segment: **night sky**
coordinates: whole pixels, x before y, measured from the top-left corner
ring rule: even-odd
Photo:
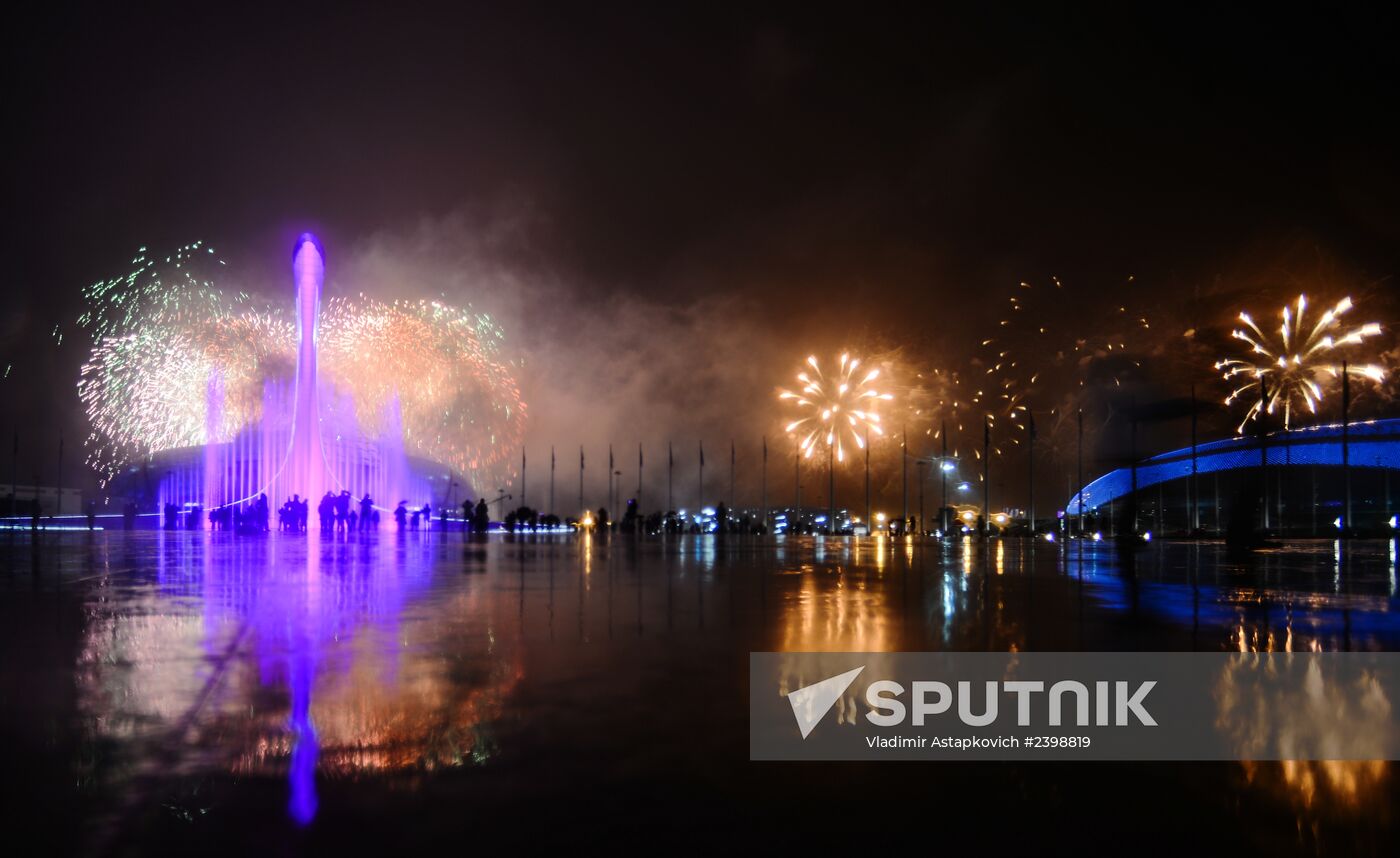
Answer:
[[[578,296],[678,306],[697,297],[741,299],[760,309],[759,332],[795,355],[839,326],[943,354],[964,347],[995,314],[982,299],[1020,281],[1058,276],[1087,301],[1133,277],[1150,299],[1168,302],[1192,289],[1286,298],[1293,285],[1260,292],[1269,275],[1305,280],[1318,266],[1382,293],[1400,265],[1395,27],[1367,11],[1189,10],[1172,3],[1137,12],[1051,6],[1021,12],[844,5],[829,15],[805,8],[534,6],[281,6],[265,11],[178,5],[155,13],[112,4],[81,10],[51,8],[7,38],[6,299],[0,311],[0,361],[14,367],[0,387],[0,429],[16,425],[35,455],[49,456],[57,430],[84,432],[73,389],[84,343],[74,325],[83,285],[122,272],[136,246],[168,247],[202,237],[241,270],[281,277],[294,234],[316,229],[331,253],[445,221],[496,235],[492,261]],[[57,323],[67,334],[61,349],[50,335]]]

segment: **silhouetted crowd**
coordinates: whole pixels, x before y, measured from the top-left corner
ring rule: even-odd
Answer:
[[[628,500],[621,520],[613,520],[605,507],[586,512],[581,521],[568,520],[524,506],[506,511],[499,526],[508,533],[556,530],[567,525],[599,531],[637,534],[684,533],[766,533],[764,525],[747,515],[731,516],[723,502],[716,508],[711,527],[703,529],[697,521],[673,512],[641,514],[635,500]],[[348,490],[326,492],[315,507],[321,533],[343,534],[374,531],[379,527],[381,510],[368,493],[356,500]],[[211,508],[207,512],[210,529],[243,533],[270,532],[272,509],[265,492],[250,501]],[[285,533],[306,533],[310,516],[310,499],[294,494],[276,509],[277,529]],[[397,531],[427,530],[433,527],[433,509],[428,502],[416,508],[401,499],[391,511]],[[181,506],[168,501],[162,505],[162,526],[168,530],[202,528],[205,509],[197,504]],[[468,499],[461,504],[461,530],[473,534],[486,534],[492,526],[488,501],[483,497],[475,501]],[[455,528],[446,508],[439,508],[438,529],[444,532]],[[130,528],[136,516],[136,504],[129,503],[124,513],[124,524]]]
[[[489,528],[489,512],[485,499],[480,499],[473,508],[471,500],[467,498],[462,505],[464,526],[474,533],[485,533]]]
[[[270,524],[270,506],[266,494],[260,494],[257,498],[246,504],[232,504],[214,508],[209,511],[209,521],[212,530],[232,530],[236,532],[267,532]],[[165,529],[173,529],[168,512]],[[168,510],[174,505],[166,504]]]
[[[338,494],[328,490],[319,501],[316,511],[321,531],[339,533],[366,532],[379,528],[380,513],[369,493],[356,500],[347,489]],[[271,516],[267,494],[261,494],[256,498],[244,504],[231,504],[209,510],[209,520],[212,529],[240,532],[265,532],[270,530]],[[310,514],[310,501],[295,493],[277,509],[277,524],[280,532],[302,533],[307,532]],[[428,504],[409,510],[407,501],[400,501],[393,513],[397,529],[427,529],[431,525],[432,507]],[[202,510],[198,505],[187,511],[172,503],[165,503],[163,510],[165,529],[198,529],[202,520]],[[484,530],[486,513],[484,503],[480,508]],[[446,511],[443,511],[442,527],[447,527]]]

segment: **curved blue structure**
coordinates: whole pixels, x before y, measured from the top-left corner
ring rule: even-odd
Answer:
[[[1342,466],[1342,425],[1338,423],[1271,433],[1263,439],[1268,466]],[[1348,429],[1349,464],[1356,468],[1379,468],[1400,469],[1400,417],[1350,423]],[[1258,467],[1261,463],[1260,438],[1252,435],[1199,444],[1196,448],[1197,475],[1233,470]],[[1069,499],[1064,509],[1068,515],[1078,514],[1081,492],[1086,514],[1132,493],[1132,467],[1124,467],[1104,474],[1083,487]],[[1137,487],[1139,491],[1158,484],[1191,476],[1192,469],[1192,448],[1186,447],[1142,460],[1137,466]]]

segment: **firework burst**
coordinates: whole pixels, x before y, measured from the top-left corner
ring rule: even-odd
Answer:
[[[1222,359],[1213,365],[1225,380],[1236,385],[1224,401],[1227,406],[1241,400],[1251,403],[1237,429],[1240,434],[1249,422],[1264,413],[1271,415],[1281,408],[1285,428],[1289,428],[1294,411],[1304,409],[1314,415],[1324,395],[1326,382],[1339,378],[1344,369],[1338,351],[1381,333],[1381,326],[1375,322],[1352,326],[1342,319],[1354,307],[1350,298],[1344,298],[1310,324],[1307,319],[1307,297],[1301,294],[1293,305],[1284,305],[1280,313],[1281,323],[1275,336],[1265,333],[1246,311],[1238,317],[1245,327],[1235,329],[1231,336],[1248,346],[1247,356]],[[1378,365],[1347,363],[1346,374],[1377,381],[1383,379],[1385,371]]]
[[[805,457],[811,458],[818,446],[825,444],[838,461],[844,461],[848,444],[864,450],[867,434],[884,435],[878,410],[882,402],[893,401],[893,394],[879,391],[873,385],[881,375],[880,368],[862,369],[861,360],[843,352],[839,359],[836,372],[830,378],[824,374],[815,355],[807,357],[808,369],[798,373],[796,377],[801,386],[796,391],[780,388],[779,399],[792,404],[804,415],[786,425],[785,432],[800,439],[800,449]]]
[[[139,251],[131,273],[90,286],[84,293],[88,307],[78,321],[93,334],[93,349],[82,368],[77,388],[93,428],[88,441],[88,461],[107,480],[125,464],[162,450],[231,441],[242,431],[263,422],[268,387],[295,376],[297,335],[291,307],[259,301],[244,292],[225,292],[216,285],[215,270],[224,264],[197,241],[164,258]],[[435,301],[385,303],[361,296],[328,300],[319,323],[321,371],[330,419],[372,438],[389,431],[402,431],[404,451],[492,481],[505,478],[524,432],[526,413],[511,363],[504,355],[504,332],[489,315]]]

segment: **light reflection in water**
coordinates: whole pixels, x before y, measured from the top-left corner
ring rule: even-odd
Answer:
[[[287,814],[298,825],[310,824],[318,812],[317,775],[428,769],[479,762],[490,752],[481,727],[498,717],[504,700],[522,676],[514,644],[491,631],[493,606],[479,588],[458,591],[445,601],[408,609],[432,583],[433,565],[429,539],[384,539],[361,545],[305,537],[250,539],[159,534],[155,572],[159,591],[140,609],[91,622],[79,673],[84,703],[100,736],[135,738],[142,725],[172,724],[176,733],[161,742],[186,754],[223,756],[222,746],[205,747],[200,736],[216,736],[237,749],[230,768],[241,776],[284,773],[288,784]],[[417,642],[447,637],[459,660],[476,659],[489,665],[464,684],[434,650]],[[206,724],[187,738],[182,726],[197,720]],[[203,656],[190,659],[192,646]],[[198,603],[197,615],[184,609]]]
[[[1334,540],[1333,545],[1333,566],[1334,570],[1333,585],[1334,592],[1339,592],[1341,588],[1342,550],[1342,544],[1341,540]]]
[[[801,577],[797,591],[788,594],[777,650],[787,652],[878,652],[896,649],[894,621],[882,588],[874,585],[865,573],[851,573],[847,566],[826,567],[806,565],[790,572]]]
[[[957,624],[989,626],[998,632],[999,647],[1013,652],[1026,646],[1025,638],[1001,634],[1030,624],[1024,608],[1035,609],[1021,579],[1035,561],[1036,546],[997,544],[988,557],[981,542],[964,536],[959,546],[930,545],[924,548],[942,561],[930,564],[931,620],[938,623],[921,640],[903,641],[893,579],[861,571],[859,541],[850,550],[854,565],[827,567],[814,563],[789,568],[786,574],[799,577],[800,584],[783,603],[774,649],[791,652],[889,651],[899,649],[977,648],[978,636],[957,638]],[[1181,580],[1153,584],[1152,598],[1144,604],[1116,596],[1118,589],[1145,586],[1117,569],[1112,546],[1076,546],[1077,559],[1062,558],[1059,546],[1044,553],[1054,577],[1065,583],[1081,602],[1085,597],[1076,582],[1082,575],[1092,582],[1089,598],[1111,609],[1151,614],[1153,623],[1209,623],[1222,614],[1232,619],[1203,647],[1253,652],[1333,651],[1359,644],[1384,647],[1382,641],[1355,636],[1362,606],[1385,628],[1388,604],[1364,597],[1335,595],[1337,566],[1336,546],[1325,547],[1327,563],[1313,590],[1280,588],[1276,571],[1266,562],[1247,587],[1240,572],[1212,573],[1213,586],[1193,589],[1184,563]],[[1391,765],[1380,760],[1239,764],[1248,782],[1296,808],[1300,827],[1338,809],[1375,810],[1389,802]],[[863,704],[849,691],[834,708],[836,722],[850,722],[864,714]],[[1338,714],[1328,709],[1326,693],[1316,692],[1313,709],[1296,717],[1333,724]],[[793,689],[849,668],[834,661],[823,675],[799,676],[793,663],[784,685]],[[1036,598],[1047,600],[1042,609],[1061,618],[1070,614],[1052,600],[1063,590],[1039,583]],[[979,591],[982,571],[988,567],[995,578],[989,603],[967,599],[969,591]],[[1379,715],[1390,703],[1374,695],[1375,710],[1357,714],[1348,723],[1367,723],[1379,730]],[[1222,706],[1238,705],[1250,698],[1222,680]],[[869,561],[877,573],[883,569],[885,540],[875,540]],[[1394,547],[1385,548],[1382,586],[1390,593]],[[1163,571],[1147,568],[1136,573],[1147,580],[1164,575]],[[1008,552],[1019,573],[1006,581]],[[961,559],[950,556],[960,546]]]
[[[1220,725],[1237,725],[1233,737],[1238,744],[1259,751],[1270,742],[1287,742],[1290,735],[1327,735],[1332,747],[1312,750],[1312,756],[1344,755],[1344,745],[1356,735],[1382,736],[1389,727],[1389,711],[1393,704],[1382,689],[1374,685],[1368,689],[1367,702],[1358,712],[1337,712],[1336,701],[1345,696],[1327,694],[1321,670],[1314,662],[1304,685],[1308,705],[1287,707],[1284,726],[1274,735],[1249,734],[1250,725],[1277,723],[1279,706],[1271,718],[1256,718],[1233,710],[1272,705],[1250,690],[1250,680],[1239,675],[1249,670],[1248,663],[1232,663],[1219,680],[1217,699],[1221,706]],[[1320,760],[1240,761],[1246,782],[1279,797],[1294,809],[1300,829],[1315,832],[1323,817],[1334,820],[1383,806],[1390,791],[1391,764],[1383,760]],[[1294,652],[1293,623],[1289,622],[1281,638],[1272,630],[1238,624],[1231,634],[1235,648],[1241,653]],[[1316,652],[1335,651],[1335,647],[1324,647],[1322,639],[1312,638],[1305,647]],[[1326,730],[1326,725],[1348,724],[1348,730]],[[1309,725],[1289,730],[1288,721]]]
[[[1388,542],[1389,568],[1389,592],[1392,597],[1396,596],[1397,588],[1397,540],[1393,539]]]
[[[624,645],[668,669],[699,646],[827,652],[962,649],[1184,649],[1262,651],[1393,648],[1393,546],[1373,545],[1358,568],[1358,547],[1349,544],[1341,592],[1335,590],[1335,547],[1325,541],[1241,564],[1200,545],[1189,555],[1166,542],[1140,554],[1132,572],[1111,543],[1076,543],[1064,561],[1059,548],[998,541],[995,548],[969,536],[945,543],[854,540],[788,537],[776,545],[698,536],[644,544],[600,534],[538,546],[533,543],[442,544],[429,535],[348,544],[299,538],[258,540],[159,534],[156,581],[119,611],[105,609],[106,595],[92,597],[78,679],[85,717],[105,740],[146,736],[193,713],[218,758],[199,762],[244,776],[287,778],[289,816],[305,821],[317,815],[317,778],[358,778],[475,764],[493,753],[494,725],[507,710],[527,724],[543,715],[510,697],[525,675],[523,629],[548,622],[549,657],[564,677],[594,683],[585,654]],[[1342,804],[1363,813],[1385,806],[1392,787],[1387,763],[1244,765],[1248,783],[1298,810],[1300,825]],[[562,582],[577,589],[578,633],[554,636],[555,558]],[[858,717],[855,699],[838,708],[838,718]],[[791,688],[823,677],[789,677]],[[594,661],[619,671],[610,654]]]
[[[1383,803],[1390,788],[1390,764],[1381,760],[1361,761],[1325,760],[1321,761],[1245,762],[1241,763],[1246,782],[1288,803],[1297,815],[1300,828],[1315,829],[1322,818],[1347,819],[1374,812]]]

